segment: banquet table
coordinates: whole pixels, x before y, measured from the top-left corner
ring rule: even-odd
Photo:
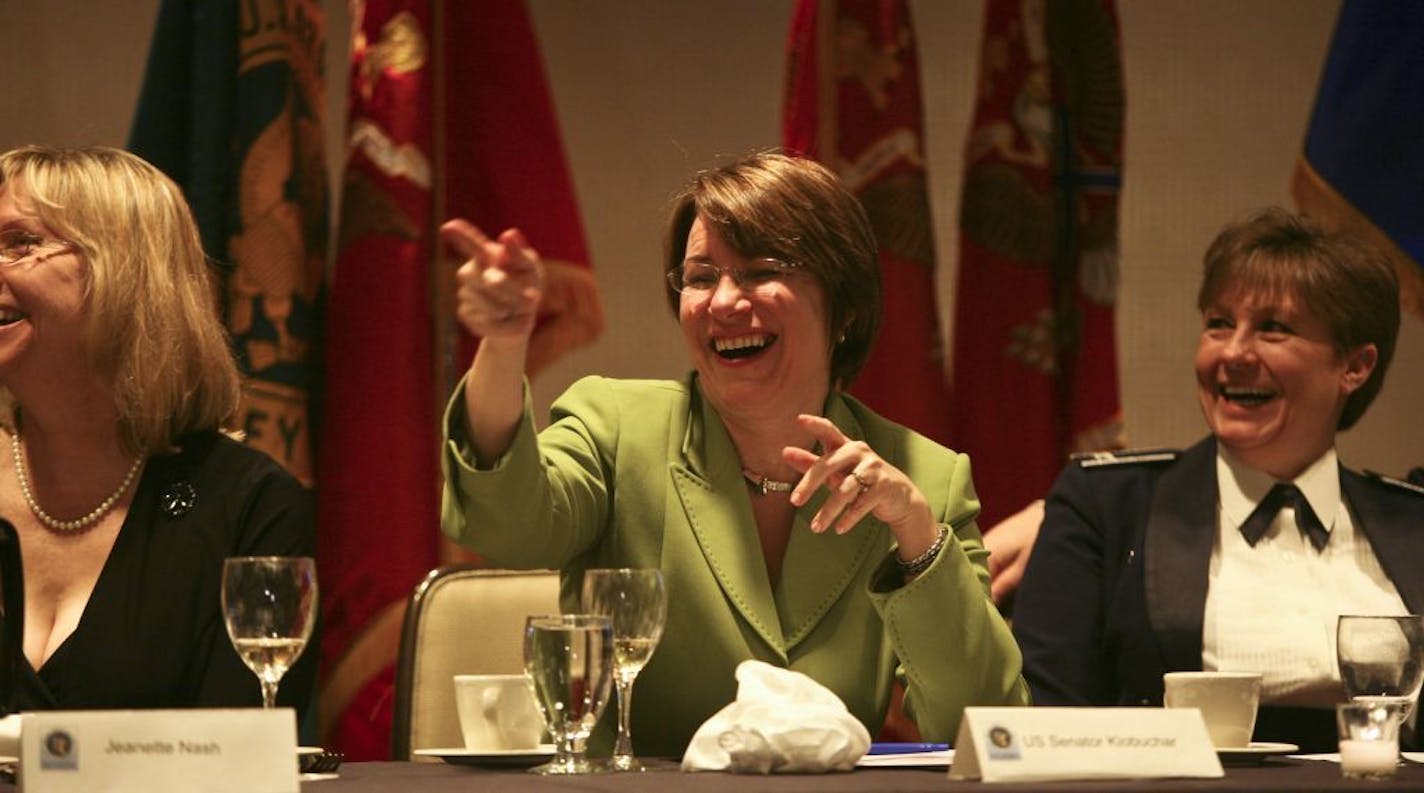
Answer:
[[[895,768],[860,769],[840,774],[762,776],[680,772],[676,761],[645,761],[650,770],[641,774],[604,774],[569,777],[541,777],[516,769],[490,769],[432,763],[347,763],[342,766],[336,779],[302,783],[302,793],[394,793],[415,790],[431,793],[485,791],[492,793],[541,793],[556,791],[604,791],[608,793],[638,793],[669,790],[714,793],[884,793],[983,789],[1050,792],[1087,791],[1171,793],[1178,791],[1225,791],[1310,793],[1314,791],[1370,791],[1374,793],[1424,790],[1424,765],[1413,763],[1402,766],[1391,781],[1360,781],[1343,779],[1337,763],[1281,757],[1253,767],[1227,767],[1223,779],[1172,779],[1000,784],[948,780],[945,769]]]

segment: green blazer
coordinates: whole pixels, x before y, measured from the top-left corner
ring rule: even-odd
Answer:
[[[442,530],[501,567],[561,569],[564,611],[577,611],[583,569],[602,567],[658,567],[664,572],[669,602],[666,628],[660,646],[637,680],[630,718],[638,753],[679,756],[700,724],[736,697],[736,664],[753,658],[806,673],[836,693],[874,736],[883,722],[897,673],[907,681],[906,704],[926,740],[953,741],[965,705],[1028,704],[1019,649],[988,596],[988,577],[968,459],[881,417],[847,395],[833,394],[825,413],[849,438],[863,440],[917,483],[936,517],[954,533],[928,571],[906,585],[894,557],[895,543],[887,525],[868,517],[846,535],[814,534],[808,528],[825,492],[798,510],[778,583],[769,580],[738,455],[718,414],[699,393],[695,373],[685,382],[586,378],[573,385],[552,407],[550,426],[536,436],[529,406],[509,451],[488,470],[476,470],[463,437],[463,393],[456,392],[446,416]]]

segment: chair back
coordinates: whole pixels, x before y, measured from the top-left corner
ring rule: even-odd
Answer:
[[[514,674],[523,673],[523,626],[529,614],[559,612],[559,573],[551,570],[525,571],[478,569],[467,565],[437,568],[413,591],[404,620],[396,675],[392,743],[393,760],[409,761],[413,749],[463,747],[452,682],[455,674]]]

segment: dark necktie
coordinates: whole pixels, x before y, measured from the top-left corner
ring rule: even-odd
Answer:
[[[1283,506],[1293,507],[1297,527],[1317,551],[1323,550],[1329,539],[1329,533],[1314,512],[1305,496],[1295,485],[1287,483],[1276,483],[1239,528],[1249,545],[1254,546],[1267,531],[1272,521]]]

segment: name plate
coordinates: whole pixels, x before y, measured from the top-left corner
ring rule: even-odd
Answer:
[[[1198,709],[1135,708],[966,707],[955,745],[955,758],[948,775],[954,779],[981,779],[986,782],[1079,780],[1184,777],[1223,777],[1223,771]]]
[[[71,711],[40,711],[21,715],[19,786],[25,793],[76,793],[101,790],[138,790],[156,793],[181,793],[198,790],[210,793],[298,793],[295,716],[291,708],[266,709],[220,709]]]

